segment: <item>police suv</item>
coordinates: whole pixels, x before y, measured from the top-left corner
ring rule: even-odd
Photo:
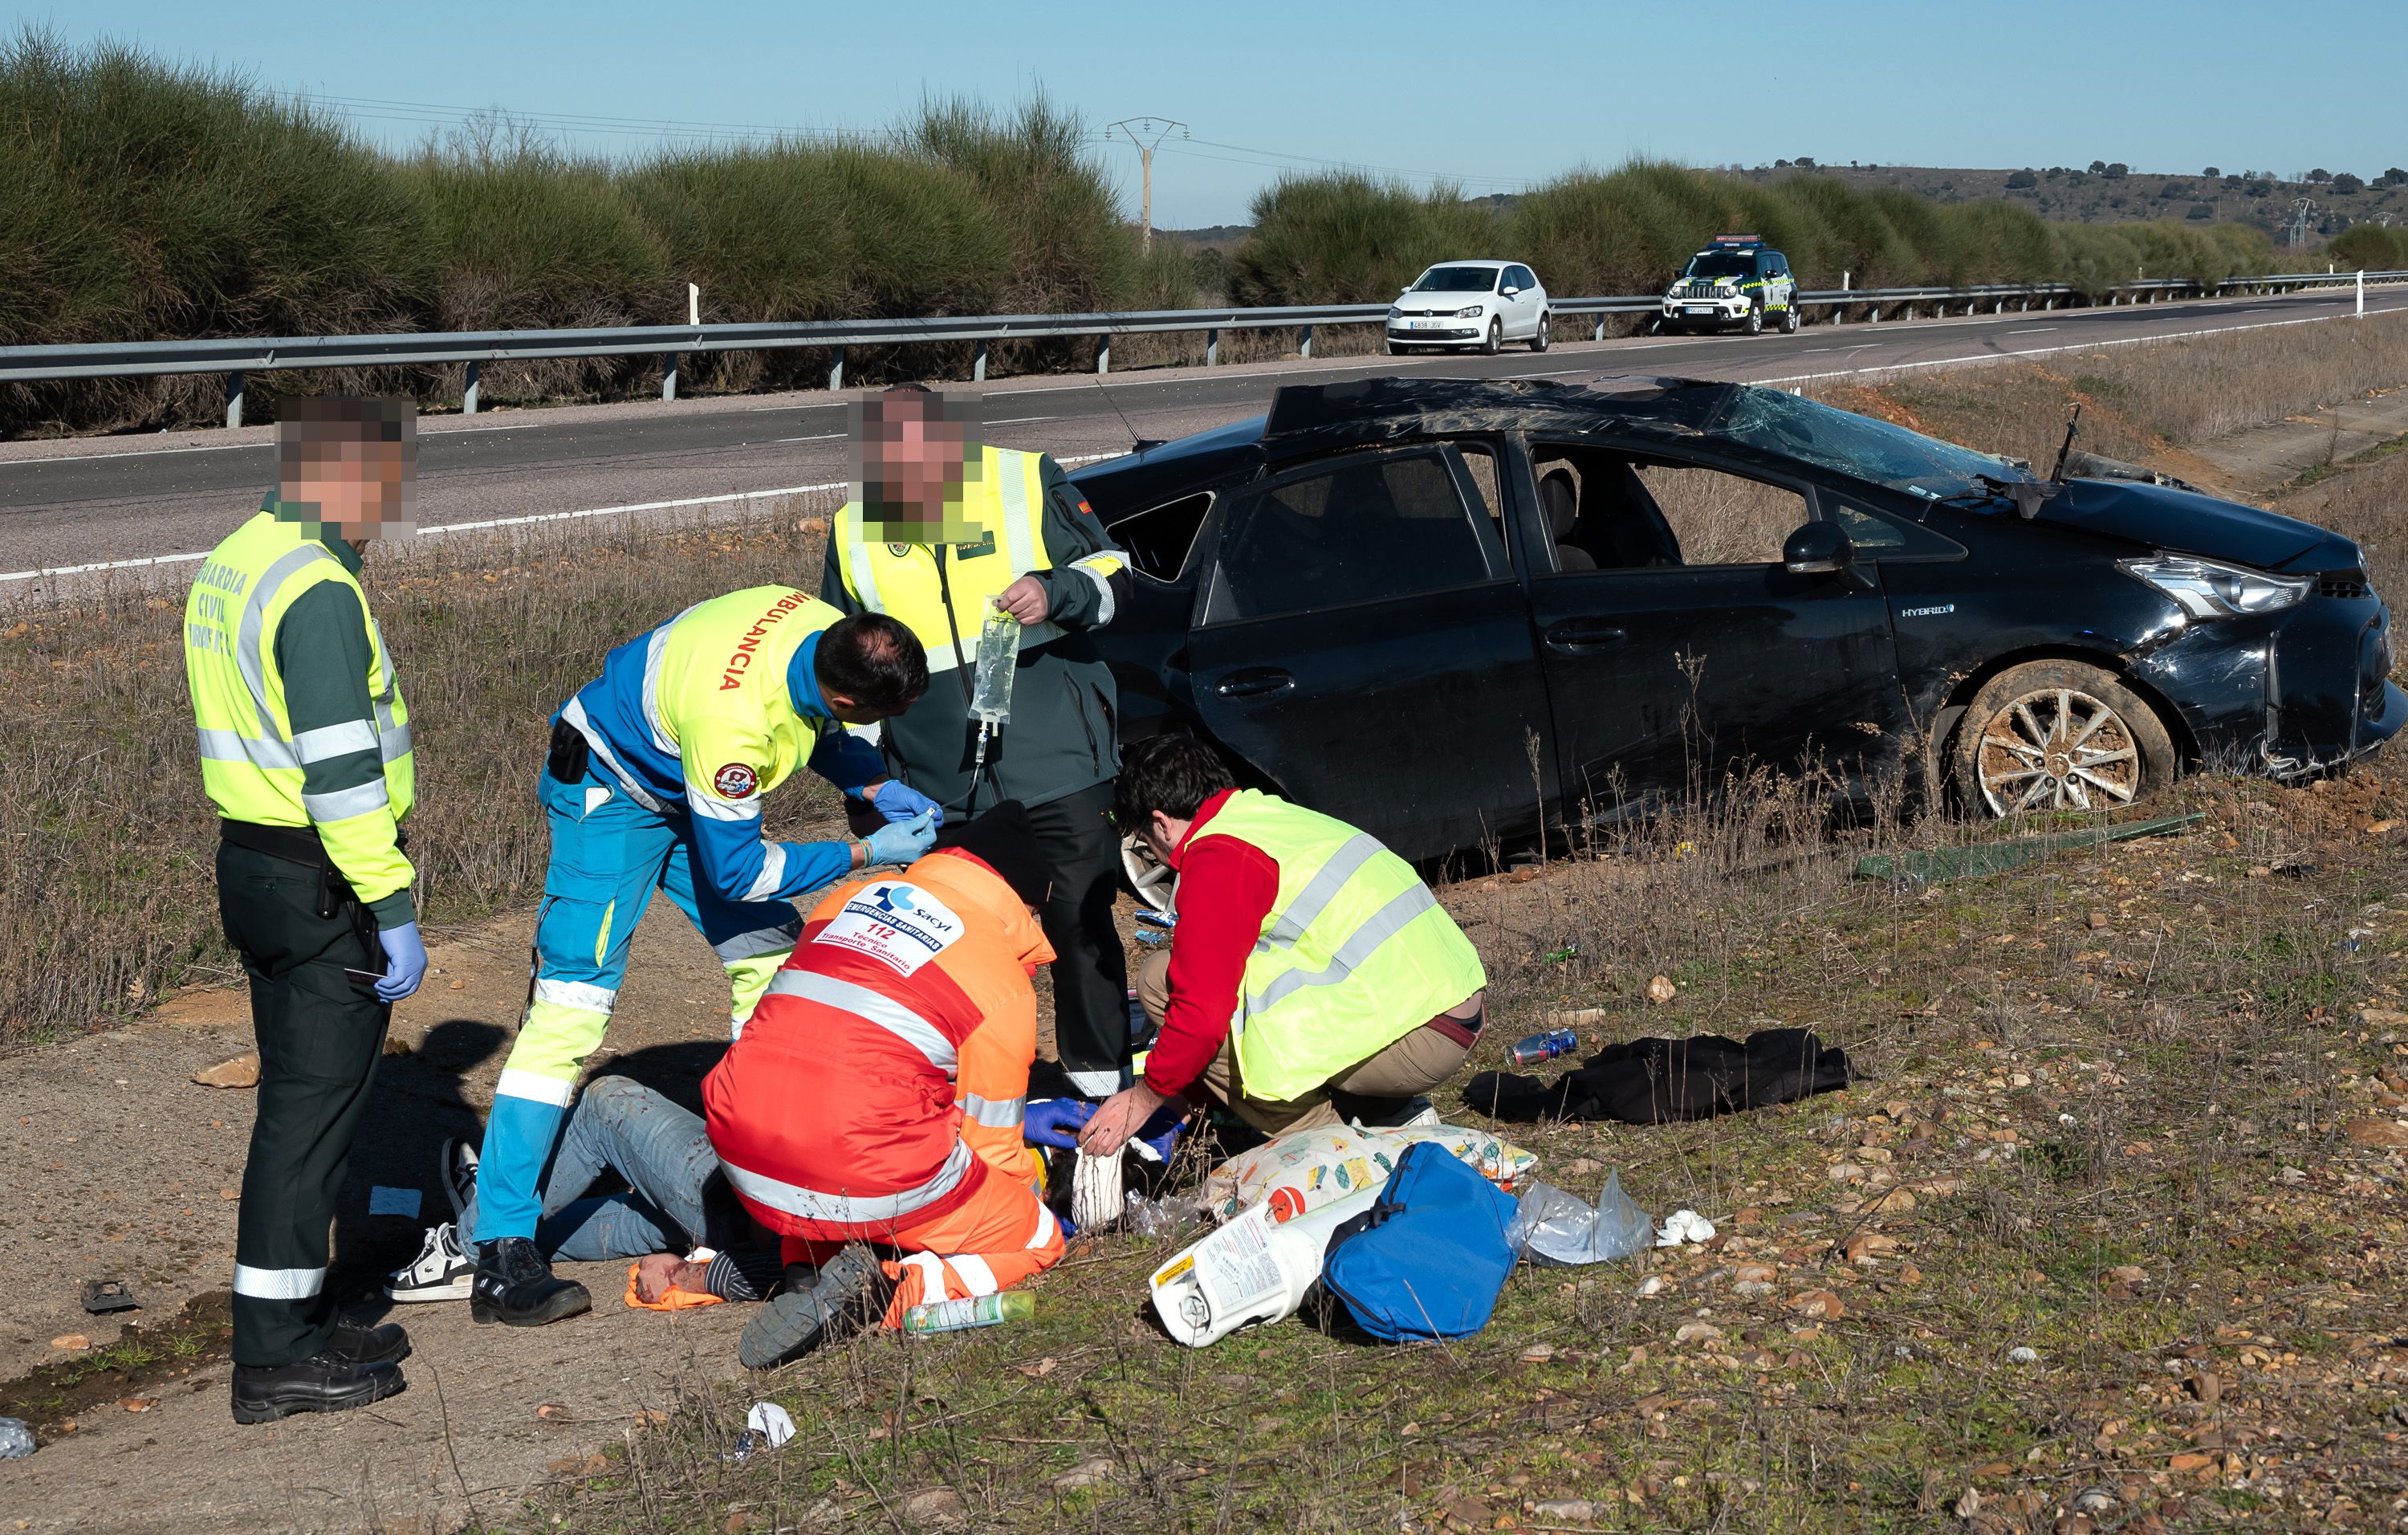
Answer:
[[[1711,246],[1697,252],[1663,296],[1659,329],[1668,332],[1741,328],[1750,335],[1760,334],[1770,321],[1785,333],[1796,333],[1799,323],[1796,284],[1783,253],[1766,247],[1756,235],[1717,235]]]

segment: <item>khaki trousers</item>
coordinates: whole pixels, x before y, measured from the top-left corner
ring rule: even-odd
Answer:
[[[1240,1079],[1233,1032],[1193,1085],[1249,1125],[1269,1135],[1342,1124],[1351,1118],[1373,1114],[1441,1085],[1461,1069],[1471,1048],[1435,1028],[1423,1026],[1333,1077],[1326,1086],[1294,1101],[1275,1101],[1247,1096]],[[1136,987],[1143,1011],[1158,1029],[1168,1012],[1169,955],[1166,948],[1150,955],[1140,968]],[[1476,1031],[1478,1013],[1459,1020]]]

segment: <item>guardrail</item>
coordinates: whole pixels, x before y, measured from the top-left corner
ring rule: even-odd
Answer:
[[[1216,366],[1222,330],[1294,329],[1308,358],[1316,326],[1383,323],[1390,305],[1351,305],[730,323],[577,329],[153,341],[0,348],[0,382],[221,373],[227,377],[226,424],[241,425],[245,379],[251,372],[380,366],[464,366],[463,412],[478,411],[480,368],[485,363],[589,357],[657,355],[663,358],[663,400],[676,399],[681,356],[716,351],[814,348],[831,352],[828,389],[841,389],[848,347],[967,341],[974,344],[973,380],[986,378],[989,347],[995,342],[1040,337],[1100,337],[1096,371],[1109,374],[1114,336],[1201,331],[1207,336],[1206,366]],[[1942,315],[1961,303],[1970,315],[1985,304],[2002,313],[2009,303],[2048,309],[2099,297],[2063,282],[1808,291],[1796,295],[1801,307],[1828,308],[1834,324],[1858,307],[1879,323],[1885,309],[1909,320],[1924,306]],[[2149,303],[2232,292],[2274,293],[2315,287],[2408,280],[2408,271],[2252,276],[2209,284],[2184,279],[2133,280],[2106,292],[2106,304]],[[1603,340],[1606,315],[1659,311],[1661,294],[1549,300],[1551,317],[1596,316],[1595,337]]]

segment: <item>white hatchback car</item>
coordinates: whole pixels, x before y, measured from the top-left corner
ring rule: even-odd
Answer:
[[[1474,347],[1493,355],[1509,340],[1526,341],[1533,351],[1544,351],[1548,345],[1548,296],[1528,265],[1499,261],[1465,261],[1429,266],[1388,310],[1384,326],[1388,352],[1398,355],[1423,347],[1452,348]]]

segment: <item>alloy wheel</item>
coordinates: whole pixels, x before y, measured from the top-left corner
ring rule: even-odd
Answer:
[[[2010,701],[1981,726],[1977,762],[1980,788],[1989,812],[2000,817],[2033,811],[2105,809],[2132,803],[2143,790],[2143,756],[2129,724],[2108,704],[2081,689],[2059,686],[2034,690]]]

